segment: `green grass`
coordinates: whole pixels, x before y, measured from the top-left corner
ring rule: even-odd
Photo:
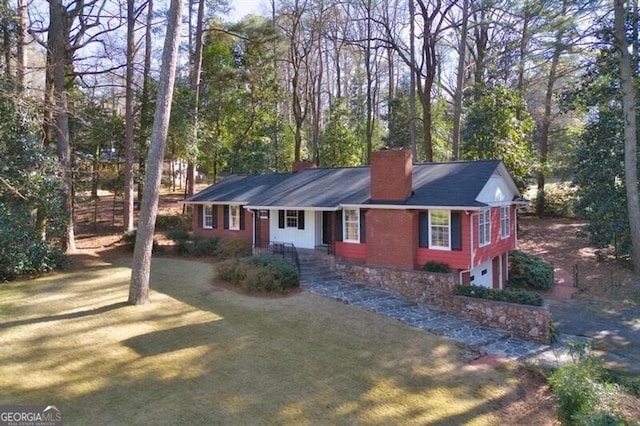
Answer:
[[[495,424],[495,411],[516,392],[516,379],[508,368],[486,371],[468,368],[457,345],[375,314],[304,292],[291,297],[262,299],[243,296],[227,290],[215,291],[209,284],[214,277],[211,265],[175,259],[162,259],[153,261],[151,305],[134,307],[126,305],[130,270],[125,262],[0,285],[0,305],[11,307],[0,312],[0,404],[54,404],[62,409],[64,424],[296,424]]]

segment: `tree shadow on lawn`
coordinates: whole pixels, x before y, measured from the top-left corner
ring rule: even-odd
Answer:
[[[354,424],[496,422],[495,411],[519,397],[514,372],[507,369],[482,371],[466,369],[459,346],[379,315],[308,293],[277,299],[252,298],[228,291],[208,292],[214,274],[212,265],[172,259],[153,259],[151,281],[151,305],[124,309],[128,282],[122,267],[131,264],[129,259],[114,260],[112,265],[122,273],[111,284],[99,282],[101,274],[108,276],[109,268],[96,270],[95,285],[105,287],[90,301],[93,285],[60,287],[88,306],[103,305],[70,313],[14,320],[8,327],[23,326],[33,333],[14,354],[0,355],[8,370],[13,364],[25,372],[34,371],[30,384],[19,383],[21,376],[5,382],[8,402],[41,402],[52,397],[62,406],[66,424],[102,423],[107,424]],[[38,328],[36,324],[58,321],[55,328]],[[103,303],[116,295],[124,296],[121,302]],[[8,330],[14,341],[24,329]],[[100,315],[100,321],[89,320]]]
[[[49,322],[71,320],[91,316],[99,315],[118,309],[129,306],[127,302],[118,302],[108,305],[102,306],[92,309],[72,312],[64,314],[46,316],[42,317],[11,321],[4,322],[0,323],[0,330],[6,329],[18,326],[29,325]]]

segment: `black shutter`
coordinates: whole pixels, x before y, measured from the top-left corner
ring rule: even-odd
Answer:
[[[217,219],[218,213],[217,215],[218,207],[217,205],[213,205],[211,206],[212,214],[212,226],[213,228],[217,228]]]
[[[419,247],[425,248],[429,248],[429,215],[428,211],[420,211],[419,214]]]
[[[366,241],[366,234],[365,215],[365,211],[361,210],[360,211],[360,218],[359,216],[360,222],[359,227],[360,239],[360,243],[365,243]]]
[[[278,213],[278,226],[280,229],[284,229],[285,227],[285,211],[283,210],[279,210]]]
[[[203,212],[204,206],[202,205],[196,205],[197,223],[198,224],[197,227],[200,228],[204,228],[203,216]]]
[[[303,210],[298,210],[298,229],[300,230],[304,230],[305,228],[305,211]]]
[[[342,211],[341,210],[337,211],[336,210],[335,219],[335,241],[343,241],[342,217]]]
[[[239,224],[239,228],[240,230],[244,230],[245,228],[245,210],[243,206],[238,206],[239,210],[239,219],[240,223]]]
[[[229,229],[229,205],[224,205],[223,208],[223,219],[224,229]]]
[[[461,220],[461,212],[451,212],[451,250],[462,250],[462,243]]]

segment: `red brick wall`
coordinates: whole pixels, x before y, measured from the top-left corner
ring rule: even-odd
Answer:
[[[470,269],[470,248],[471,244],[470,237],[470,221],[471,215],[461,211],[461,224],[462,246],[462,250],[435,250],[426,248],[418,247],[416,251],[416,268],[421,268],[428,261],[433,261],[447,263],[452,269],[463,270]],[[418,226],[416,223],[416,235],[418,232]]]
[[[370,167],[371,179],[370,193],[372,201],[405,201],[410,195],[412,191],[412,155],[410,150],[385,150],[371,153],[371,163]]]
[[[224,210],[222,205],[214,205],[213,208],[216,209],[216,228],[206,229],[202,227],[202,205],[194,205],[193,226],[194,235],[197,235],[211,238],[215,237],[220,238],[239,238],[244,239],[251,244],[253,243],[253,214],[245,209],[244,216],[244,229],[238,230],[232,230],[224,229],[224,222],[223,218]]]
[[[371,209],[366,212],[366,260],[367,264],[413,269],[415,264],[415,252],[417,245],[417,211]]]
[[[366,259],[366,248],[367,244],[359,243],[347,243],[339,241],[335,241],[335,255],[340,258],[345,260],[357,262],[364,262]]]

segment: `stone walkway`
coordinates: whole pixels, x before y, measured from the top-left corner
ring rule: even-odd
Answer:
[[[440,336],[469,345],[485,353],[515,360],[522,360],[526,358],[540,358],[545,353],[552,358],[558,349],[543,345],[514,338],[506,331],[483,326],[474,321],[453,316],[440,309],[419,304],[387,290],[379,289],[343,280],[336,273],[312,256],[301,256],[301,287],[310,292],[351,304],[400,321],[409,326],[419,328]]]

